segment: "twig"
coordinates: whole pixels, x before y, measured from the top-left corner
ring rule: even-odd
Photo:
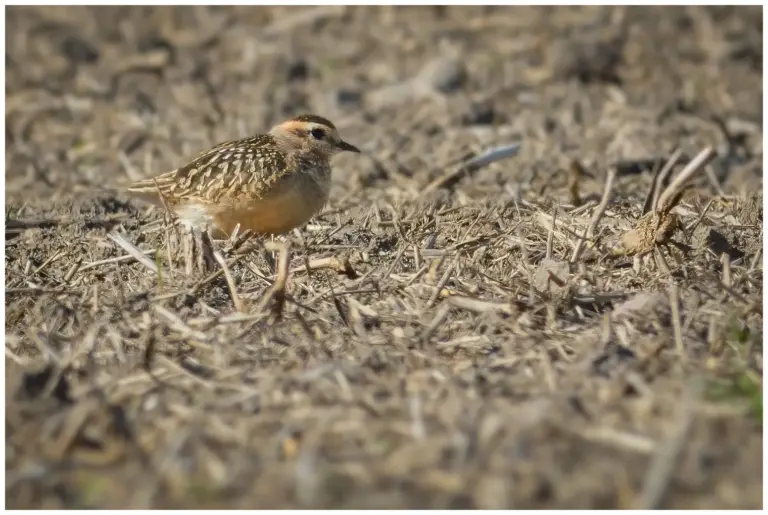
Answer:
[[[748,271],[750,274],[754,271],[755,271],[758,265],[760,258],[762,255],[763,249],[761,248],[759,249],[758,249],[750,263],[750,265]],[[762,233],[761,235],[761,242],[762,240]]]
[[[260,313],[258,314],[235,313],[235,314],[209,318],[200,318],[188,319],[187,324],[203,328],[208,327],[212,327],[216,325],[227,324],[233,324],[246,322],[250,322],[263,319],[264,315]]]
[[[120,234],[115,232],[110,232],[107,236],[115,243],[131,255],[140,263],[151,271],[156,274],[160,273],[156,264],[150,259],[140,250]]]
[[[156,303],[154,306],[155,311],[162,316],[178,331],[183,335],[200,341],[207,341],[207,337],[204,333],[195,330],[191,328],[185,323],[179,317],[162,306]]]
[[[58,258],[64,253],[64,249],[60,249],[55,252],[43,263],[33,272],[30,275],[30,277],[38,274],[46,267],[53,262]]]
[[[228,246],[229,248],[233,248],[235,244],[238,240],[238,237],[240,229],[240,225],[241,224],[237,223],[232,232],[228,240]]]
[[[628,450],[642,454],[652,454],[658,444],[651,439],[644,436],[614,429],[608,426],[601,427],[591,427],[577,434],[586,440],[608,446],[620,448],[623,450]]]
[[[69,282],[75,274],[80,268],[82,264],[82,256],[73,263],[61,281],[65,284],[69,283]]]
[[[721,255],[722,273],[722,284],[723,284],[731,288],[732,284],[732,277],[730,263],[730,259],[727,253],[723,252]]]
[[[9,288],[5,289],[5,294],[58,294],[77,295],[77,292],[69,291],[65,287],[53,289],[51,288],[33,287],[22,287],[18,288]]]
[[[243,304],[237,293],[236,285],[225,260],[219,252],[214,252],[214,257],[222,268],[224,274],[237,312],[243,313],[247,312]]]
[[[748,306],[753,305],[749,301],[730,286],[721,281],[717,284],[729,294],[744,304]]]
[[[581,254],[583,246],[586,240],[593,238],[595,229],[599,223],[605,211],[610,200],[611,192],[613,186],[613,182],[616,175],[616,171],[614,168],[610,168],[607,174],[605,186],[602,198],[600,204],[598,205],[589,225],[585,231],[584,235],[579,240],[574,250],[571,258],[571,262],[574,263],[578,260]]]
[[[673,206],[670,202],[694,174],[709,163],[716,155],[716,152],[710,147],[708,147],[703,150],[687,164],[685,168],[678,174],[660,196],[655,208],[658,213],[669,211]]]
[[[708,212],[710,208],[714,202],[714,199],[710,199],[709,201],[695,221],[687,228],[685,230],[688,234],[692,234],[704,218]]]
[[[166,258],[169,268],[171,277],[175,272],[175,267],[173,257],[171,231],[173,227],[173,240],[176,245],[175,251],[178,252],[178,238],[179,232],[174,224],[169,222],[169,218],[165,215],[163,222],[163,230],[165,245]],[[159,259],[159,255],[156,255],[156,259]]]
[[[454,295],[448,298],[447,302],[455,307],[478,313],[491,312],[498,312],[510,315],[514,314],[515,309],[510,303],[491,301],[476,299],[470,297]]]
[[[552,220],[552,224],[548,236],[547,240],[546,253],[546,259],[551,259],[552,253],[554,236],[555,228],[557,220],[557,216],[558,212],[556,205],[553,209]]]
[[[319,258],[310,260],[307,264],[299,266],[291,270],[291,273],[307,272],[312,270],[327,269],[331,269],[341,273],[344,273],[353,278],[356,275],[347,258],[342,259],[332,256],[331,257]]]
[[[452,309],[450,305],[446,303],[440,306],[437,313],[420,335],[420,340],[426,344],[439,327],[445,320]]]
[[[92,262],[85,265],[79,270],[83,271],[99,266],[107,264],[117,263],[124,262],[135,261],[135,257],[132,255],[123,255],[125,256],[120,256]],[[154,249],[144,251],[140,251],[149,257],[153,255],[157,251]]]
[[[721,185],[717,177],[711,167],[707,166],[705,168],[705,172],[711,184],[716,191],[718,195],[723,197],[727,195],[726,194]]]
[[[677,148],[668,159],[663,168],[660,169],[654,176],[651,188],[643,206],[642,215],[654,209],[657,204],[659,195],[660,195],[662,186],[666,185],[666,180],[669,174],[680,159],[683,154],[681,149]]]
[[[430,298],[427,303],[427,307],[431,307],[435,303],[439,296],[442,290],[449,280],[458,260],[454,259],[449,266],[445,271],[438,282],[435,291]]]
[[[220,268],[204,279],[195,285],[190,292],[190,294],[194,295],[200,291],[203,287],[209,284],[218,278],[224,273],[224,269]],[[242,259],[248,255],[246,253],[238,254],[227,262],[227,267],[232,267]]]
[[[307,25],[328,17],[342,15],[345,11],[344,6],[320,6],[312,8],[303,9],[293,14],[281,17],[279,19],[263,29],[263,34],[267,36],[273,36],[292,31],[303,25]]]

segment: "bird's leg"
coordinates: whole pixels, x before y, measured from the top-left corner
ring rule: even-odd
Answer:
[[[207,271],[213,270],[216,266],[216,260],[214,255],[217,249],[210,232],[206,226],[202,232],[203,252]]]
[[[214,269],[216,265],[213,244],[207,225],[205,226],[195,226],[194,231],[195,242],[197,250],[197,263],[199,270],[205,273]]]
[[[194,269],[194,243],[193,228],[185,224],[181,228],[181,237],[183,241],[185,268],[185,274],[188,276],[192,276]]]
[[[285,302],[287,281],[289,277],[290,245],[289,241],[280,242],[276,244],[273,241],[265,246],[265,250],[274,252],[279,251],[279,260],[276,269],[276,276],[275,281],[271,287],[267,289],[260,304],[259,311],[265,311],[271,304],[272,321],[279,319],[282,315]]]

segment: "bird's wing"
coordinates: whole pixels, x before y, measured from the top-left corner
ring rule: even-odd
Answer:
[[[193,199],[208,202],[216,202],[223,197],[236,195],[245,190],[251,195],[261,196],[287,167],[287,155],[279,146],[273,137],[265,134],[238,140],[223,142],[202,153],[184,166],[156,177],[135,182],[129,186],[128,191],[141,196],[152,195],[157,196],[158,191],[170,201]]]

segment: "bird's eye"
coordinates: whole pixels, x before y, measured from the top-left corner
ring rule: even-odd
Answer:
[[[318,140],[322,139],[325,135],[325,131],[324,130],[319,128],[315,128],[310,131],[310,133],[314,138]]]

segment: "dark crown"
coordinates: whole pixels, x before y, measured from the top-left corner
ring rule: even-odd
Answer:
[[[320,116],[309,114],[305,114],[292,118],[292,121],[305,122],[321,124],[330,128],[336,131],[336,128],[332,122],[327,119]]]

